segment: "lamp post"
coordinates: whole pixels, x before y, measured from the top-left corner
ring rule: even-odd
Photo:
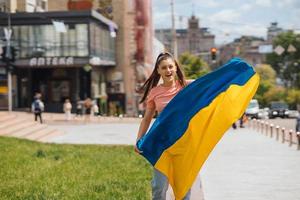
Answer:
[[[175,25],[174,9],[174,4],[173,0],[171,0],[171,9],[172,25],[172,32],[173,46],[173,50],[174,58],[177,59],[178,59],[177,44],[176,32]]]
[[[7,75],[8,93],[8,111],[11,112],[12,110],[12,84],[11,67],[11,63],[10,62],[12,57],[11,46],[10,41],[12,33],[11,24],[10,11],[5,6],[8,16],[8,24],[7,28],[4,28],[5,37],[6,41],[6,50],[5,55],[6,67]]]

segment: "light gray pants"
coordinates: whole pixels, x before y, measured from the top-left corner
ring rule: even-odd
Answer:
[[[169,184],[168,181],[167,177],[159,171],[158,170],[154,168],[152,183],[152,200],[166,200],[166,193],[168,189]],[[183,199],[184,200],[189,200],[191,195],[191,190],[189,190],[186,195]]]

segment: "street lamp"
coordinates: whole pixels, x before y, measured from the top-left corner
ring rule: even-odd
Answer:
[[[174,8],[174,4],[173,0],[171,0],[171,9],[172,25],[172,30],[173,46],[173,50],[174,58],[177,59],[178,59],[177,44],[176,32],[175,25]]]
[[[11,25],[10,10],[7,9],[7,7],[5,7],[5,11],[7,12],[8,16],[8,24],[7,28],[4,28],[5,37],[6,43],[6,45],[3,50],[4,51],[2,57],[3,60],[6,64],[7,77],[8,91],[8,111],[11,112],[12,110],[12,81],[11,72],[12,68],[11,61],[13,61],[14,60],[15,52],[12,53],[12,49],[14,51],[16,50],[13,48],[11,48],[11,42],[10,44],[12,32]]]

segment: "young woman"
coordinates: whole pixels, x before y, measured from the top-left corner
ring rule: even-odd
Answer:
[[[187,83],[181,70],[177,62],[174,58],[170,53],[161,53],[157,58],[154,69],[151,75],[142,87],[144,94],[140,102],[141,103],[146,101],[146,109],[144,117],[140,125],[139,130],[137,136],[137,141],[145,134],[148,129],[152,119],[156,111],[160,113],[171,100],[181,89],[185,87]],[[169,183],[165,175],[158,171],[155,168],[152,181],[152,200],[165,200],[168,187]],[[190,189],[184,198],[184,200],[190,200]],[[157,85],[161,77],[162,79],[162,84]],[[141,153],[136,146],[135,148],[135,152]]]

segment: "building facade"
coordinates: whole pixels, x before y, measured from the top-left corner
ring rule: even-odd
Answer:
[[[0,11],[3,12],[8,12],[12,13],[19,12],[43,12],[48,10],[48,0],[0,0]],[[49,2],[51,2],[50,0]]]
[[[210,63],[210,49],[215,47],[215,36],[209,32],[207,28],[201,28],[199,24],[199,19],[192,15],[188,22],[188,29],[177,29],[176,31],[177,45],[177,49],[178,55],[183,54],[181,53],[188,52],[197,55],[201,56],[206,62]],[[156,37],[164,44],[167,50],[173,52],[172,45],[172,34],[171,29],[156,29],[155,32]]]
[[[60,12],[26,13],[19,13],[11,14],[11,20],[12,32],[11,45],[17,49],[17,54],[15,62],[13,64],[15,67],[12,78],[13,86],[13,108],[29,108],[35,92],[40,92],[46,105],[46,111],[55,112],[62,112],[62,104],[66,98],[70,98],[73,103],[81,99],[82,100],[88,97],[95,99],[100,105],[109,104],[110,100],[114,98],[114,94],[107,93],[109,86],[109,80],[106,74],[116,66],[116,57],[115,48],[116,38],[111,36],[112,29],[117,32],[117,25],[112,21],[105,18],[100,14],[95,11],[79,11],[75,12],[64,11]],[[7,15],[1,12],[0,27],[0,37],[4,38],[3,28],[7,26]],[[63,26],[62,30],[57,30],[53,22],[54,20]],[[2,77],[6,63],[0,62]],[[107,106],[103,105],[102,112],[107,112]],[[5,46],[7,42],[3,41],[1,45]],[[123,108],[126,106],[123,100]]]
[[[140,95],[137,91],[138,89],[152,71],[153,63],[153,41],[152,14],[152,5],[151,0],[146,0],[142,1],[138,0],[101,0],[97,1],[83,0],[51,0],[46,2],[45,7],[49,12],[45,12],[46,14],[38,13],[42,17],[48,13],[54,13],[51,17],[68,23],[65,18],[61,18],[53,15],[63,12],[70,13],[82,10],[96,10],[104,14],[109,18],[118,26],[118,30],[113,41],[115,45],[114,54],[115,58],[114,62],[105,62],[103,69],[99,75],[91,73],[91,81],[98,78],[101,83],[99,87],[94,86],[97,84],[91,83],[91,92],[86,95],[97,96],[99,92],[103,100],[107,94],[108,110],[117,110],[117,114],[125,113],[131,116],[136,115],[139,111],[139,103]],[[77,42],[81,51],[75,50],[77,56],[70,58],[65,57],[65,62],[73,60],[78,68],[86,69],[88,71],[89,67],[82,68],[87,63],[93,67],[92,72],[96,70],[92,63],[99,62],[99,58],[93,58],[93,49],[95,45],[103,46],[102,43],[110,40],[100,40],[96,39],[92,41],[93,37],[97,38],[102,36],[101,31],[95,29],[93,36],[91,32],[93,29],[90,24],[86,27],[81,26],[80,31],[87,30],[88,38],[76,38],[71,43]],[[35,57],[28,55],[28,59],[32,57],[31,63],[57,63],[57,58],[52,59],[45,56],[45,61]],[[39,38],[39,31],[33,31],[30,29],[24,36],[20,33],[19,37],[28,37],[33,34]],[[68,44],[69,37],[62,37],[56,40],[56,46],[59,42]],[[48,48],[47,52],[49,56],[60,55],[57,57],[69,55],[61,51],[57,54],[51,53]],[[82,34],[68,33],[74,29],[74,25],[70,25],[70,29],[67,24],[67,34],[74,34],[79,37]],[[30,12],[24,6],[16,5],[18,13],[20,11]],[[42,50],[38,45],[34,53],[37,54],[42,54]],[[87,57],[91,60],[88,62],[82,60],[82,57]],[[17,3],[27,3],[30,1],[21,0]],[[81,78],[83,82],[90,80],[86,78]],[[78,71],[73,73],[79,73],[78,77],[83,77]],[[23,49],[18,54],[23,56]],[[108,24],[106,28],[108,32],[110,28]],[[12,19],[13,27],[16,20]],[[88,46],[84,45],[88,39]],[[50,20],[48,25],[52,27]],[[106,60],[100,58],[101,62]],[[74,49],[69,51],[74,53]],[[4,19],[3,24],[7,23]],[[74,90],[70,91],[73,95]],[[95,11],[89,11],[95,14]],[[75,30],[79,29],[75,26]],[[80,60],[81,63],[77,65]],[[72,10],[69,12],[65,11]],[[27,24],[27,22],[22,23]]]
[[[220,65],[224,64],[232,58],[235,57],[239,57],[246,60],[247,62],[253,66],[257,65],[258,64],[264,63],[265,59],[265,54],[260,53],[259,50],[259,46],[265,44],[265,40],[262,38],[251,36],[243,36],[241,37],[236,39],[232,42],[222,46],[219,49],[218,61]]]
[[[279,27],[277,22],[272,22],[268,28],[267,31],[267,36],[266,41],[264,38],[252,36],[241,36],[241,37],[234,40],[233,42],[226,44],[219,48],[219,56],[218,60],[220,64],[226,63],[228,60],[234,57],[240,57],[244,59],[252,65],[254,66],[258,64],[262,64],[265,63],[266,59],[266,55],[267,53],[271,53],[274,48],[272,45],[274,39],[280,34],[285,32],[287,31]],[[270,47],[267,52],[260,51],[260,47],[262,47],[263,46],[270,46]]]
[[[272,44],[273,39],[278,35],[281,33],[285,32],[284,31],[282,28],[278,27],[278,23],[276,22],[272,22],[270,26],[268,27],[267,34],[267,42],[271,44]]]

